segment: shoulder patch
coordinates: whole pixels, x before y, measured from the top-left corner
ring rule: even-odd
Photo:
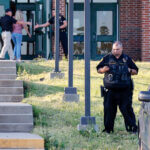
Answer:
[[[124,58],[122,59],[125,64],[126,62],[128,61]]]

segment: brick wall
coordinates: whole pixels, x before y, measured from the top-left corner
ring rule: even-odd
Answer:
[[[141,56],[142,44],[141,46],[142,40],[142,32],[141,25],[142,27],[141,20],[141,13],[142,15],[141,8],[141,1],[144,1],[142,0],[120,0],[119,3],[120,9],[119,7],[120,13],[119,11],[120,17],[120,40],[123,44],[124,50],[124,52],[130,56],[135,60],[141,60]]]
[[[142,54],[141,52],[142,61],[150,61],[150,1],[148,0],[141,0],[142,11],[141,15],[141,19],[142,35],[142,42],[141,46],[142,48]]]
[[[66,5],[65,0],[61,0],[59,1],[60,5],[60,9],[59,7],[60,13],[64,16],[66,16],[66,12],[65,7],[66,9],[65,5],[65,3]],[[63,50],[60,42],[60,59],[62,59],[63,54],[64,56]],[[54,50],[54,36],[52,39],[52,49],[53,55],[55,53]],[[52,8],[55,8],[55,0],[52,0]]]

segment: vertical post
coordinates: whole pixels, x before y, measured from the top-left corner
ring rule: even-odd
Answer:
[[[64,73],[61,73],[61,71],[59,71],[59,27],[60,29],[59,20],[59,0],[55,0],[55,45],[54,43],[55,49],[55,68],[53,73],[51,73],[50,77],[51,79],[56,78],[61,78],[59,79],[64,78]]]
[[[87,126],[92,125],[95,130],[98,131],[98,128],[96,124],[95,117],[91,117],[90,110],[90,49],[91,47],[90,42],[91,44],[90,37],[90,22],[91,24],[90,15],[90,0],[84,0],[84,8],[85,14],[84,31],[84,51],[85,67],[85,116],[81,117],[80,124],[78,126],[78,130],[86,130],[87,128]]]
[[[85,12],[85,17],[84,28],[85,26],[84,35],[84,45],[85,51],[84,55],[85,63],[85,116],[90,116],[90,45],[91,47],[90,40],[90,0],[85,0],[85,6],[84,4]]]
[[[47,32],[46,39],[46,58],[48,59],[50,52],[50,41],[48,33],[49,32],[49,28],[50,27],[46,28],[46,34]],[[50,13],[50,0],[49,0],[45,2],[46,4],[46,18],[48,18]]]
[[[55,72],[59,72],[59,0],[55,0]]]
[[[65,88],[65,94],[63,96],[63,100],[66,101],[70,102],[75,101],[75,102],[79,101],[79,95],[77,95],[77,89],[73,87],[73,0],[69,0],[69,12],[68,17],[69,15],[68,19],[69,17],[68,24],[68,35],[69,41],[68,39],[69,55],[69,61],[68,76],[68,86],[69,87]]]
[[[69,70],[68,74],[69,78],[68,86],[71,87],[73,87],[73,0],[69,0],[69,16],[68,14],[69,18],[68,16],[69,19],[68,24],[69,24],[68,28],[69,26],[68,31],[68,36],[69,40],[68,41],[69,55]]]

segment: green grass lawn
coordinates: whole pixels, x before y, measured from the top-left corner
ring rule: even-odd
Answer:
[[[45,140],[45,148],[48,149],[87,150],[138,150],[138,139],[137,135],[133,134],[127,133],[125,129],[123,118],[119,110],[118,111],[115,123],[114,133],[110,134],[102,133],[103,127],[103,98],[100,97],[100,85],[102,85],[102,81],[103,75],[98,74],[96,70],[96,66],[98,63],[98,61],[91,61],[91,116],[96,117],[96,123],[99,127],[99,132],[95,133],[91,128],[86,132],[79,132],[77,129],[77,125],[79,124],[81,116],[84,116],[84,103],[85,99],[84,86],[84,60],[74,60],[74,87],[76,87],[79,95],[80,95],[80,101],[77,103],[73,103],[63,102],[62,99],[64,92],[64,87],[68,87],[68,61],[60,61],[60,69],[62,73],[65,73],[65,79],[50,79],[50,74],[53,70],[55,65],[55,61],[53,60],[47,61],[39,59],[33,61],[21,63],[17,65],[18,71],[18,80],[23,80],[24,82],[25,97],[23,102],[27,103],[32,104],[34,113],[34,119],[35,127],[33,132],[42,136]],[[137,119],[138,117],[141,102],[138,101],[138,95],[139,91],[143,90],[147,90],[149,85],[150,75],[150,63],[144,63],[137,62],[139,69],[139,74],[133,77],[135,85],[133,100],[133,105],[136,116]]]

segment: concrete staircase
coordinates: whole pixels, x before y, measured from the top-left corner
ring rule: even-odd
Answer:
[[[44,150],[44,141],[40,136],[29,133],[32,131],[33,127],[33,119],[32,106],[28,104],[22,103],[20,102],[22,101],[24,92],[23,91],[23,82],[18,80],[16,80],[16,62],[14,61],[4,60],[0,60],[0,149],[17,149],[15,150],[25,149]]]

